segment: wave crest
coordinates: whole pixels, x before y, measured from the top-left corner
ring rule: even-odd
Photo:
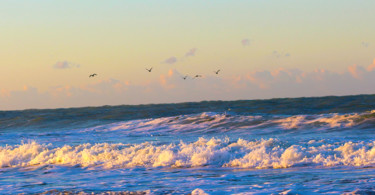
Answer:
[[[252,116],[238,115],[231,113],[223,113],[207,112],[199,114],[189,115],[183,115],[172,117],[167,117],[151,119],[144,119],[113,123],[80,130],[82,132],[88,132],[92,131],[99,132],[120,132],[129,135],[139,135],[152,134],[156,135],[165,134],[198,133],[198,134],[230,132],[245,133],[247,134],[253,132],[250,130],[257,130],[261,129],[263,131],[252,131],[255,133],[268,133],[275,130],[309,130],[313,134],[315,129],[320,131],[329,130],[344,130],[352,128],[368,129],[375,128],[375,110],[369,112],[346,114],[337,114],[337,113],[313,115],[294,115],[290,116],[278,115],[256,115]]]
[[[199,138],[196,142],[188,143],[180,142],[179,144],[157,145],[147,142],[139,144],[110,144],[106,143],[96,144],[82,144],[74,146],[66,145],[62,147],[55,147],[51,144],[39,144],[33,141],[13,146],[0,147],[0,167],[25,167],[29,166],[54,164],[67,166],[100,167],[107,169],[118,168],[151,167],[200,167],[205,166],[228,167],[254,168],[258,169],[271,168],[285,168],[297,166],[363,166],[375,164],[375,141],[367,143],[363,142],[327,143],[323,140],[318,141],[312,140],[301,145],[290,145],[275,139],[252,141],[241,139],[231,143],[228,138],[223,140],[214,138],[209,139]]]

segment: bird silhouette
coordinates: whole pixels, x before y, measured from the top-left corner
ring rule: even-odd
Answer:
[[[97,76],[97,74],[95,73],[88,76],[90,77],[88,78],[93,77]]]
[[[182,77],[185,81],[186,80],[188,76],[187,74],[186,76]]]
[[[216,74],[218,74],[220,72],[220,68],[219,70],[213,72]]]
[[[202,77],[202,75],[195,75],[194,78]]]
[[[152,71],[153,67],[152,67],[149,69],[146,68],[147,71],[150,72]]]

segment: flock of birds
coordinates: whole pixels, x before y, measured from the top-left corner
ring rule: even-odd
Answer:
[[[94,74],[91,74],[90,73],[89,78],[97,76],[97,75],[95,72]],[[196,76],[192,77],[193,79],[198,78],[203,76],[201,75],[197,75],[199,74],[195,75]],[[153,67],[149,68],[150,69],[147,68],[145,69],[149,72],[152,72]],[[185,80],[190,76],[187,75],[185,76],[184,76],[181,78]],[[215,74],[218,75],[220,71],[220,69],[216,71],[214,71]]]

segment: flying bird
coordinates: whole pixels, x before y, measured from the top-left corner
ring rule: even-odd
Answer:
[[[150,72],[152,71],[153,67],[152,67],[149,69],[146,68],[147,71]]]
[[[186,80],[188,76],[187,74],[186,76],[182,77],[185,81]]]
[[[88,78],[93,77],[97,76],[97,74],[95,73],[88,76],[90,77]]]
[[[216,74],[218,74],[220,72],[220,68],[219,70],[213,72]]]
[[[202,77],[202,75],[195,75],[194,78]]]

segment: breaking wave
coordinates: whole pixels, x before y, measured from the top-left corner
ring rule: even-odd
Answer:
[[[129,106],[109,106],[42,110],[0,111],[0,194],[175,194],[308,194],[312,193],[321,194],[331,193],[370,194],[374,192],[375,156],[375,95],[360,95],[358,96],[303,98],[293,98],[241,101],[211,101],[191,103],[145,105]]]
[[[134,134],[155,133],[202,133],[223,132],[232,131],[239,132],[244,131],[248,132],[249,129],[283,129],[288,130],[292,129],[325,130],[339,129],[339,130],[357,127],[362,129],[371,128],[375,128],[375,110],[361,113],[341,114],[334,113],[328,114],[304,115],[294,115],[290,116],[286,115],[256,115],[250,116],[242,115],[238,115],[231,113],[225,113],[205,112],[200,114],[188,115],[183,115],[172,117],[166,117],[151,119],[147,119],[133,120],[124,122],[120,122],[83,129],[81,132],[88,131],[101,131],[105,132],[112,131],[120,131],[124,133]]]
[[[248,141],[241,138],[233,142],[228,139],[218,139],[214,138],[208,139],[200,138],[196,141],[191,143],[185,143],[181,141],[179,144],[157,145],[147,142],[139,144],[110,144],[106,143],[96,144],[82,144],[74,146],[68,145],[61,147],[55,147],[51,144],[39,144],[34,141],[13,146],[0,147],[0,168],[11,167],[21,167],[51,165],[75,166],[88,167],[98,167],[106,169],[146,167],[160,167],[183,168],[208,166],[217,167],[232,167],[261,169],[276,168],[284,168],[300,166],[371,166],[375,165],[375,141],[371,142],[354,142],[330,143],[323,140],[310,140],[308,143],[292,144],[275,139]]]

